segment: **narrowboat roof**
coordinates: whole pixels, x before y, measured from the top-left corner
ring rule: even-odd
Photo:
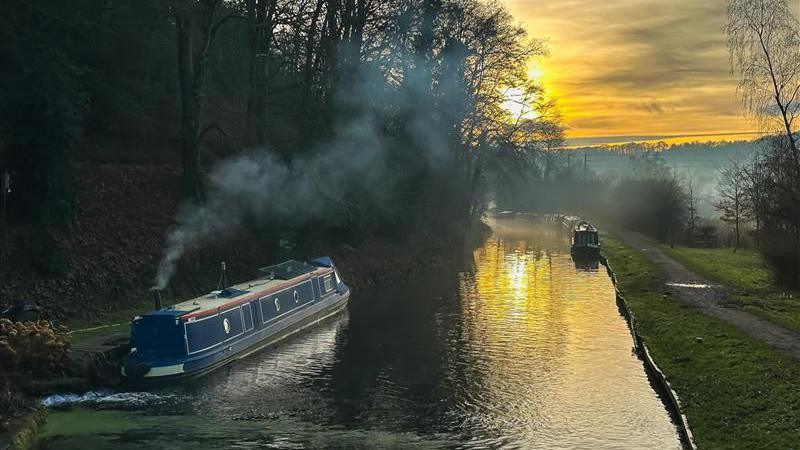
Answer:
[[[302,262],[294,260],[290,260],[279,264],[264,267],[257,269],[261,272],[278,279],[287,280],[312,272],[318,268]]]
[[[251,298],[250,294],[258,295],[268,291],[292,285],[286,282],[320,270],[327,271],[327,266],[319,267],[296,261],[287,261],[280,264],[263,268],[258,270],[268,272],[265,276],[228,287],[220,291],[213,291],[207,294],[175,304],[157,311],[150,312],[149,314],[172,315],[176,317],[187,316],[193,317],[203,315],[208,312],[229,306]]]

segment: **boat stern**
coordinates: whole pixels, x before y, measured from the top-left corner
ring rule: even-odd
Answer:
[[[131,322],[131,352],[122,360],[121,375],[128,380],[139,380],[147,378],[178,374],[183,372],[183,365],[187,355],[183,323],[179,317],[187,312],[173,309],[161,309],[134,318]]]

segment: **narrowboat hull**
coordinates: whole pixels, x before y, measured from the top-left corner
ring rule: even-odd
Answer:
[[[338,296],[319,308],[297,317],[295,321],[287,322],[282,329],[275,330],[271,333],[266,333],[254,340],[243,340],[212,354],[182,363],[166,366],[149,368],[159,371],[137,377],[126,374],[126,365],[122,366],[122,375],[127,383],[138,385],[188,381],[205,375],[225,365],[246,357],[277,343],[284,339],[301,332],[343,312],[346,308],[350,293],[349,291]]]
[[[329,266],[325,267],[295,262],[284,263],[301,270],[301,274],[292,274],[291,278],[256,280],[167,308],[163,308],[135,318],[132,322],[131,343],[132,349],[122,362],[121,374],[127,384],[149,384],[191,379],[200,376],[231,362],[244,357],[314,325],[345,310],[351,291],[342,281],[328,257]]]
[[[574,244],[571,248],[571,255],[574,257],[587,259],[592,258],[600,258],[600,246],[574,246]]]

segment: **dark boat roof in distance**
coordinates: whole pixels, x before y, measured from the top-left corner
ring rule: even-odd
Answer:
[[[288,280],[314,271],[319,268],[296,260],[290,260],[279,264],[263,267],[257,270],[268,274],[272,274],[275,279]]]
[[[597,229],[591,224],[587,222],[583,221],[582,221],[575,225],[574,230],[576,233],[581,232],[597,233]]]

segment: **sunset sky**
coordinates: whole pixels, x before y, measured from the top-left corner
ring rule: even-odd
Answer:
[[[756,128],[744,120],[736,94],[736,81],[730,72],[723,28],[726,21],[725,0],[502,0],[517,19],[522,22],[532,36],[548,41],[551,55],[531,67],[530,73],[542,80],[549,92],[557,98],[568,127],[567,137],[693,135],[734,133],[752,131]],[[579,139],[589,143],[593,139]]]

